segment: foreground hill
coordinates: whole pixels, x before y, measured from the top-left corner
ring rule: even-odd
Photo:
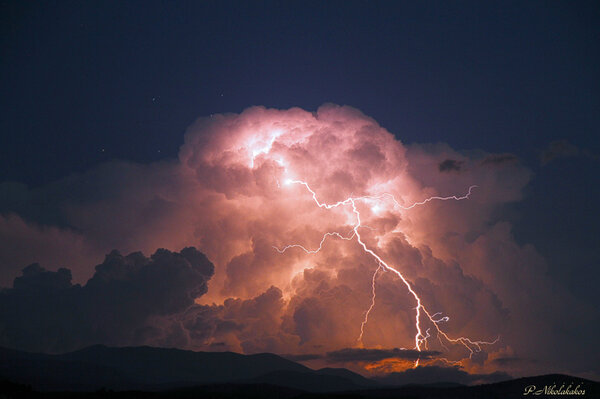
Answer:
[[[245,355],[229,352],[197,352],[174,349],[143,347],[114,348],[97,345],[74,352],[57,355],[38,354],[0,348],[0,379],[20,384],[30,385],[34,390],[49,391],[92,391],[100,389],[154,391],[209,384],[234,383],[270,384],[318,392],[350,390],[378,384],[359,375],[344,369],[330,369],[314,370],[276,355],[267,353],[251,355]]]
[[[472,386],[456,386],[440,387],[435,385],[408,385],[397,387],[389,387],[366,390],[325,394],[314,393],[303,396],[299,395],[298,398],[309,399],[323,398],[346,399],[395,398],[426,399],[485,399],[540,398],[587,398],[600,399],[600,383],[582,378],[558,374],[538,376],[514,379],[495,383]],[[545,394],[543,391],[545,387],[553,387],[557,392],[563,384],[565,388],[572,384],[572,391],[578,384],[580,388],[580,394]],[[533,386],[542,391],[536,394],[532,392],[524,396],[525,388]]]
[[[311,369],[273,354],[244,355],[228,352],[196,352],[173,349],[144,347],[114,348],[94,346],[79,351],[58,355],[36,354],[0,348],[0,397],[17,399],[30,397],[43,398],[143,398],[277,398],[281,399],[354,398],[468,399],[472,398],[503,399],[530,397],[563,397],[600,398],[600,383],[566,375],[549,375],[516,379],[490,384],[474,386],[463,386],[455,384],[444,384],[385,386],[345,369]],[[573,389],[578,385],[586,393],[578,395],[523,395],[527,386],[535,386],[538,391],[550,386],[559,391],[562,384]]]
[[[546,375],[477,386],[445,387],[447,388],[412,385],[408,386],[354,390],[350,391],[319,393],[275,385],[258,383],[250,384],[214,384],[161,391],[126,391],[114,392],[103,390],[92,392],[37,392],[26,386],[7,382],[0,382],[0,393],[4,394],[5,398],[17,399],[30,398],[49,399],[68,398],[101,399],[115,398],[122,399],[137,398],[164,399],[168,398],[195,399],[199,398],[224,399],[244,398],[249,399],[323,399],[327,398],[340,399],[364,399],[387,398],[420,399],[514,399],[528,397],[539,397],[586,398],[595,399],[600,398],[600,383],[563,375]],[[574,381],[585,386],[585,394],[579,395],[522,395],[526,386],[533,385],[538,387],[551,386],[559,381],[567,383]]]

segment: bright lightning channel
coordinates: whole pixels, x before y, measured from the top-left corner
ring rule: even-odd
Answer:
[[[371,304],[367,311],[361,325],[358,341],[362,348],[363,344],[362,340],[369,315],[375,305],[376,289],[376,278],[379,271],[390,271],[399,277],[415,300],[416,304],[415,326],[417,331],[414,340],[415,344],[414,349],[420,352],[428,347],[428,340],[431,336],[428,329],[423,333],[421,325],[421,317],[423,313],[435,328],[437,337],[441,345],[447,349],[443,342],[442,337],[448,342],[463,345],[469,352],[469,359],[475,353],[481,351],[481,346],[498,343],[500,336],[493,341],[474,341],[466,337],[450,338],[438,325],[449,320],[448,316],[434,318],[442,313],[431,314],[422,303],[421,299],[407,280],[400,271],[386,263],[383,259],[367,246],[360,235],[359,228],[367,226],[361,226],[361,215],[356,205],[357,201],[378,200],[389,197],[396,207],[406,211],[435,200],[445,201],[452,200],[458,201],[469,199],[473,189],[479,187],[475,185],[470,186],[467,193],[461,197],[456,195],[445,197],[433,196],[407,206],[401,205],[391,193],[385,193],[375,196],[350,197],[332,204],[323,203],[318,200],[317,195],[310,187],[308,183],[300,180],[285,179],[284,185],[297,184],[304,186],[311,195],[318,208],[331,209],[346,205],[350,205],[356,217],[356,222],[350,234],[345,236],[337,232],[331,232],[325,233],[317,249],[310,250],[299,244],[288,245],[282,248],[274,247],[280,254],[292,248],[299,248],[308,254],[316,254],[321,250],[325,241],[328,237],[335,236],[341,239],[350,241],[355,238],[364,251],[375,259],[379,265],[372,277],[372,293]],[[415,361],[414,367],[418,367],[419,359]]]
[[[372,293],[371,302],[370,306],[366,312],[360,328],[360,334],[357,341],[360,343],[361,348],[364,347],[363,338],[364,333],[364,329],[368,321],[369,316],[371,312],[375,305],[376,291],[376,279],[377,275],[380,270],[385,271],[384,265],[380,264],[379,265],[372,277]]]

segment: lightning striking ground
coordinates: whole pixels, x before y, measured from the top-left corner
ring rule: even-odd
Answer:
[[[375,305],[376,289],[376,277],[380,270],[393,272],[404,284],[416,302],[415,312],[416,310],[415,321],[416,333],[414,339],[415,344],[414,349],[420,352],[423,348],[427,349],[428,340],[431,336],[428,329],[423,333],[421,323],[422,314],[426,317],[435,328],[436,335],[441,345],[446,348],[443,341],[463,345],[469,352],[469,359],[475,352],[480,352],[483,345],[491,345],[498,342],[499,336],[493,341],[474,341],[467,337],[451,338],[440,328],[440,324],[449,320],[448,316],[435,319],[440,313],[431,314],[422,303],[421,299],[412,286],[399,270],[388,264],[365,243],[360,235],[359,228],[366,227],[361,225],[361,215],[356,202],[370,200],[381,200],[385,198],[390,198],[396,207],[406,211],[435,200],[445,201],[452,200],[458,201],[469,199],[476,185],[470,186],[467,193],[461,197],[456,195],[445,197],[433,196],[407,206],[401,205],[391,193],[385,193],[375,196],[350,197],[332,204],[323,203],[318,200],[317,195],[305,181],[287,179],[284,184],[299,184],[304,186],[311,195],[318,208],[331,209],[346,205],[350,205],[356,217],[356,221],[350,234],[345,236],[337,232],[331,232],[325,233],[317,249],[310,250],[299,244],[288,245],[282,248],[274,247],[280,254],[291,248],[299,248],[309,254],[314,254],[319,252],[327,238],[333,236],[349,241],[355,238],[364,251],[375,259],[378,263],[378,267],[372,276],[372,294],[371,303],[362,322],[358,339],[359,345],[363,346],[364,329],[368,321],[368,317]],[[419,365],[419,358],[414,363],[415,368]]]

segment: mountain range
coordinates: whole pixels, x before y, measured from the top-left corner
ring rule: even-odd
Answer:
[[[91,391],[101,389],[154,391],[200,385],[226,383],[264,383],[319,392],[336,391],[378,386],[378,383],[345,369],[326,368],[315,370],[273,354],[267,353],[246,355],[230,352],[197,352],[175,349],[148,347],[126,347],[118,348],[97,345],[73,352],[54,355],[24,352],[0,347],[0,378],[16,383],[30,385],[36,390],[51,391]]]
[[[517,379],[490,384],[473,386],[437,382],[429,384],[394,386],[385,384],[383,380],[371,380],[344,368],[326,368],[315,370],[277,355],[268,353],[246,355],[230,352],[196,352],[177,349],[146,347],[126,347],[118,348],[96,345],[70,353],[50,355],[0,348],[0,392],[11,398],[39,397],[50,398],[65,396],[91,398],[116,397],[124,398],[137,397],[278,398],[282,399],[335,397],[342,398],[521,398],[527,386],[534,386],[538,389],[566,384],[580,385],[586,394],[575,396],[587,398],[600,398],[600,383],[580,378],[557,374]]]

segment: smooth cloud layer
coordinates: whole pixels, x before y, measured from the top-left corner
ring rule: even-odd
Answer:
[[[224,114],[200,119],[188,129],[178,160],[147,165],[113,162],[43,187],[31,189],[4,184],[0,188],[6,201],[0,202],[0,236],[2,240],[2,282],[7,286],[23,265],[36,261],[55,271],[65,262],[80,283],[92,275],[91,265],[110,250],[154,252],[158,248],[198,247],[216,266],[207,292],[191,307],[187,300],[167,309],[161,304],[141,307],[140,318],[152,325],[127,341],[203,350],[291,353],[317,365],[325,358],[312,356],[357,347],[361,322],[371,302],[371,281],[378,264],[353,241],[329,236],[318,254],[310,255],[294,247],[282,254],[273,249],[296,243],[315,250],[326,232],[336,231],[348,238],[356,219],[350,208],[320,209],[303,185],[285,184],[290,178],[306,181],[322,202],[333,203],[351,196],[390,194],[404,207],[432,196],[464,195],[471,185],[477,185],[468,201],[432,201],[406,211],[393,205],[389,198],[359,204],[365,242],[409,280],[427,308],[450,318],[440,324],[450,335],[489,340],[501,337],[498,343],[472,355],[461,345],[444,345],[433,336],[429,349],[477,374],[497,370],[500,358],[544,359],[510,371],[518,375],[560,361],[566,370],[574,366],[593,368],[593,361],[569,364],[567,353],[585,348],[555,349],[578,332],[575,325],[557,329],[566,313],[578,318],[596,311],[576,302],[546,275],[545,262],[532,246],[517,244],[502,213],[508,204],[519,200],[532,174],[512,154],[460,153],[444,144],[406,146],[370,118],[353,108],[326,104],[313,113],[299,109],[281,110],[253,107],[240,114]],[[397,277],[388,272],[376,277],[377,297],[362,339],[366,348],[414,347],[414,299]],[[370,371],[406,369],[406,358],[396,364],[372,364]],[[189,299],[194,289],[190,281],[175,280]],[[16,331],[31,328],[8,318],[2,322]],[[119,342],[97,335],[87,339],[106,343]],[[41,349],[54,350],[56,343],[40,344]],[[426,360],[438,365],[437,356]]]

